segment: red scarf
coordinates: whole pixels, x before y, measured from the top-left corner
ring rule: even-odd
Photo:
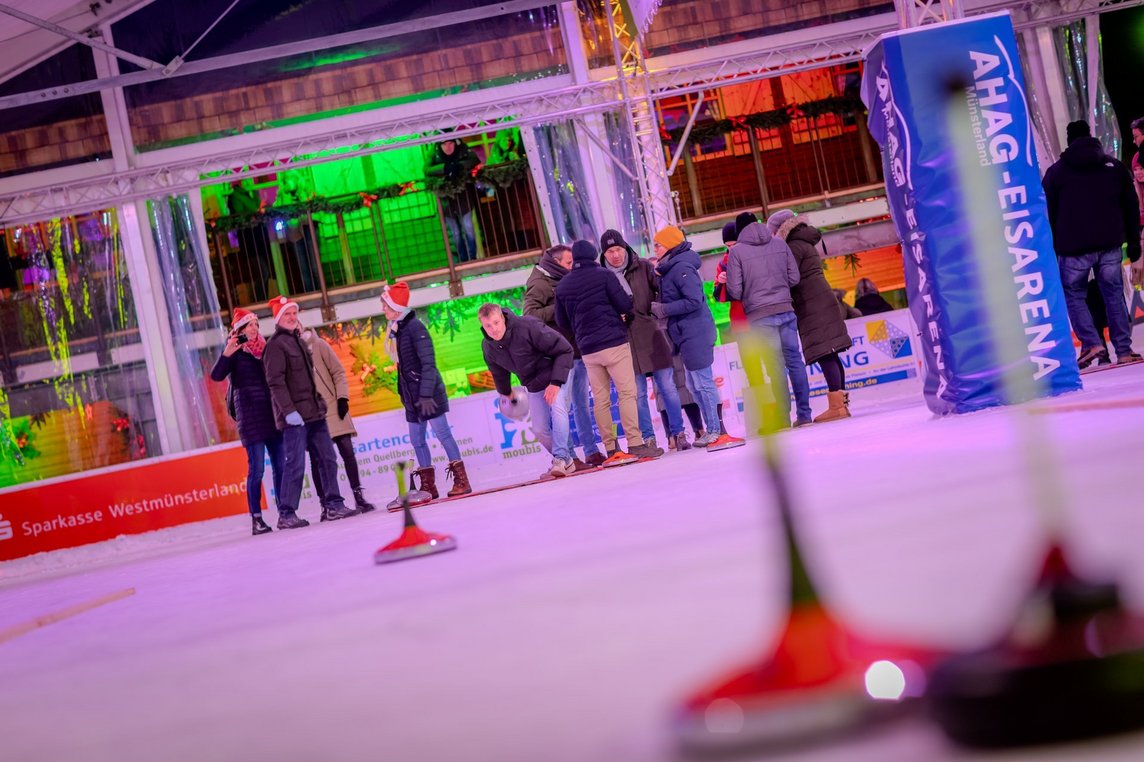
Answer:
[[[266,345],[266,339],[259,333],[254,339],[250,339],[242,345],[242,349],[250,354],[256,359],[260,360]]]

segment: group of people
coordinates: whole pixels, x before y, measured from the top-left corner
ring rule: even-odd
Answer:
[[[669,448],[681,452],[697,447],[713,452],[745,444],[725,430],[713,366],[717,335],[700,276],[700,257],[678,227],[668,226],[654,234],[655,258],[642,258],[617,230],[604,231],[598,247],[586,239],[548,249],[527,279],[522,315],[492,303],[479,308],[483,355],[498,394],[507,402],[513,401],[512,374],[525,386],[533,433],[552,458],[546,477],[563,477],[588,468],[617,466],[664,455],[656,440],[647,385],[653,382]],[[345,372],[329,344],[299,323],[297,304],[282,296],[270,301],[275,328],[270,339],[262,339],[255,314],[236,309],[227,343],[211,374],[214,381],[230,380],[234,414],[248,458],[248,497],[254,535],[272,531],[261,516],[261,485],[267,453],[273,473],[280,530],[309,525],[297,515],[307,452],[324,520],[337,520],[375,509],[363,494],[355,456]],[[811,423],[806,365],[819,362],[827,378],[830,407],[816,422],[850,417],[844,394],[845,374],[838,354],[852,345],[836,298],[824,276],[817,247],[822,234],[787,210],[762,223],[746,212],[723,231],[729,249],[716,274],[716,298],[730,302],[735,329],[756,331],[781,350],[782,363],[765,359],[780,427],[790,427],[790,386],[794,388],[797,427]],[[449,402],[430,334],[411,307],[409,285],[401,281],[385,288],[380,299],[387,321],[386,348],[397,370],[398,389],[418,467],[410,473],[409,503],[418,505],[440,497],[427,436],[430,429],[447,455],[450,498],[473,491],[447,416]],[[348,507],[340,494],[335,450],[340,451],[356,504]],[[752,386],[762,386],[762,366],[747,369]],[[618,405],[620,430],[612,415],[612,389]],[[685,412],[695,434],[692,441],[684,430]],[[573,420],[583,457],[577,454]]]

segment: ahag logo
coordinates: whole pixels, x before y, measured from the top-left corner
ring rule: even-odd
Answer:
[[[868,343],[889,357],[896,359],[910,356],[912,352],[910,340],[907,334],[897,326],[885,319],[867,322],[866,328]]]
[[[494,416],[501,425],[502,440],[500,446],[501,451],[507,451],[522,448],[537,444],[537,440],[531,431],[529,424],[529,416],[517,421],[503,415],[498,404],[499,397],[493,397],[491,404],[494,411]]]
[[[8,520],[4,520],[3,515],[0,513],[0,541],[8,540],[12,539],[14,535],[11,522]]]

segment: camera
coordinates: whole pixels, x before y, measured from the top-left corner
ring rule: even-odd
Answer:
[[[248,341],[248,337],[243,333],[236,334],[236,344],[241,345]]]

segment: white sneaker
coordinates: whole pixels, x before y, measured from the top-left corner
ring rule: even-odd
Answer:
[[[548,474],[554,477],[563,477],[571,474],[575,472],[575,465],[572,460],[554,458]]]

